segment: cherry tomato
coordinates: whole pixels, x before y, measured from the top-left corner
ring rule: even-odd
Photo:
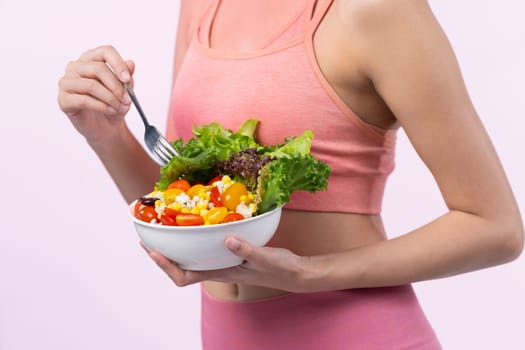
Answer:
[[[176,226],[177,226],[176,217],[182,212],[166,207],[165,206],[163,213],[163,214],[160,219],[163,225]]]
[[[210,186],[214,185],[212,184],[214,183],[223,179],[222,178],[221,176],[217,176],[208,181],[207,185]]]
[[[137,218],[143,221],[150,223],[153,219],[157,219],[157,212],[156,212],[154,207],[150,206],[143,206],[139,208]]]
[[[176,218],[177,217],[164,214],[164,215],[161,216],[160,220],[163,225],[170,226],[177,226],[176,219]]]
[[[190,183],[186,180],[182,179],[180,179],[172,182],[168,187],[168,189],[178,188],[186,192],[191,187]]]
[[[200,215],[188,213],[182,213],[176,216],[176,221],[177,225],[182,226],[196,226],[204,224],[204,219]]]
[[[134,216],[138,218],[139,209],[143,206],[140,200],[137,200],[137,201],[134,207]]]
[[[221,194],[220,196],[219,188],[215,186],[211,188],[210,195],[210,199],[212,203],[213,203],[215,207],[222,207]]]
[[[237,182],[232,184],[227,188],[225,190],[221,195],[221,200],[223,205],[227,207],[229,210],[234,211],[240,202],[240,197],[248,194],[247,189],[245,185]]]
[[[168,208],[170,207],[165,207],[164,210],[164,214],[174,218],[178,215],[182,213],[181,212],[174,209]]]
[[[146,206],[154,207],[155,204],[154,204],[157,199],[158,198],[148,198],[142,197],[136,201],[136,203],[134,207],[134,216],[138,218],[139,218],[139,213],[140,209]]]
[[[244,218],[244,216],[238,213],[234,212],[232,213],[230,213],[227,215],[226,216],[222,222],[224,223],[237,221],[245,219]]]

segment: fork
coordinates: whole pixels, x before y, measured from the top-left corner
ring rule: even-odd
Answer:
[[[127,91],[145,126],[145,133],[144,138],[145,144],[150,155],[159,165],[164,166],[174,157],[179,156],[178,152],[173,147],[162,134],[158,131],[156,127],[150,124],[145,115],[131,86],[127,82],[123,85]]]

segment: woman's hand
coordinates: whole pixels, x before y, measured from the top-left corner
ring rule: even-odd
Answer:
[[[177,264],[155,251],[150,251],[141,243],[148,254],[176,285],[180,287],[208,280],[232,283],[241,283],[269,287],[294,292],[303,292],[307,291],[305,283],[305,273],[309,258],[299,256],[286,249],[269,247],[258,247],[250,245],[247,241],[232,236],[225,240],[226,247],[234,254],[244,259],[244,263],[234,267],[216,270],[200,271],[189,271],[180,269]]]
[[[134,63],[130,61],[124,61],[118,52],[111,46],[103,46],[84,52],[78,60],[70,62],[67,66],[65,74],[59,81],[58,104],[77,130],[84,136],[103,164],[128,203],[150,190],[152,185],[158,180],[159,169],[156,163],[150,158],[141,145],[127,127],[124,118],[130,107],[130,99],[125,90],[123,83],[132,83],[132,77],[135,67]]]
[[[118,52],[112,46],[102,46],[83,53],[78,60],[70,62],[66,68],[65,74],[59,81],[58,103],[61,109],[68,117],[77,130],[85,137],[90,144],[99,142],[117,133],[124,124],[124,116],[130,108],[130,99],[123,87],[123,83],[131,82],[131,77],[135,69],[133,61],[124,61]]]

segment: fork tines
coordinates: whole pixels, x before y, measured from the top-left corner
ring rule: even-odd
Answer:
[[[174,149],[164,137],[160,136],[154,146],[154,151],[157,156],[166,164],[174,157],[178,155],[177,151]]]

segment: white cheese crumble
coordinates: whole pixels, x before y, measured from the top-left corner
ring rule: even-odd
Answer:
[[[252,209],[244,203],[242,202],[238,204],[235,211],[236,211],[236,213],[240,214],[245,218],[251,218],[253,213],[252,214]]]

